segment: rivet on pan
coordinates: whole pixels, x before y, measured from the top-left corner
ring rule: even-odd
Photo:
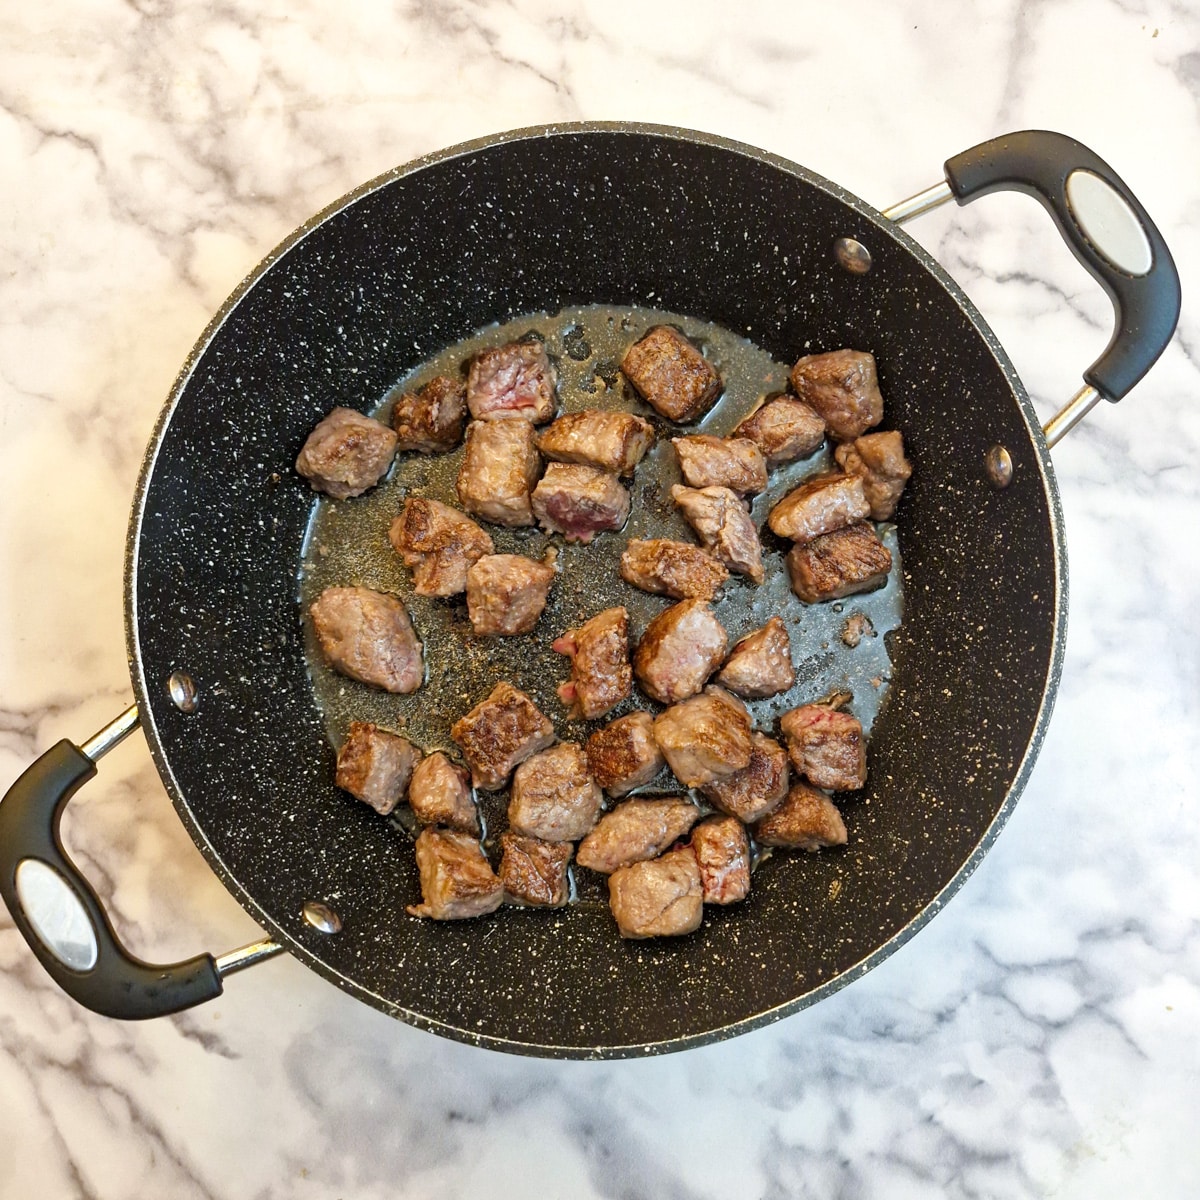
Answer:
[[[1013,462],[1010,454],[1004,446],[997,444],[989,448],[985,455],[985,468],[990,481],[998,489],[1005,489],[1012,481],[1014,469]]]
[[[871,269],[872,263],[871,255],[865,246],[853,238],[843,237],[834,240],[834,254],[839,264],[847,271],[854,274],[865,274]]]
[[[197,710],[199,702],[198,689],[193,679],[187,674],[183,672],[173,672],[167,682],[167,690],[173,704],[181,711],[188,714],[193,713]]]
[[[336,934],[342,930],[342,922],[338,914],[326,905],[320,902],[309,901],[303,905],[302,914],[306,922],[315,929],[326,934]]]

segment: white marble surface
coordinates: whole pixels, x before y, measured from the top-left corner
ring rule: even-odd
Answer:
[[[1200,1193],[1200,814],[1200,645],[1194,626],[1200,594],[1200,326],[1187,311],[1177,340],[1132,399],[1101,411],[1054,453],[1066,510],[1072,580],[1070,635],[1058,709],[1029,789],[997,846],[947,910],[883,967],[817,1007],[749,1037],[663,1059],[597,1065],[521,1060],[448,1043],[381,1017],[287,960],[231,980],[222,1000],[177,1018],[129,1027],[90,1016],[59,995],[0,914],[0,1196],[7,1197],[585,1197],[1193,1197]],[[882,206],[934,181],[946,155],[1012,127],[1056,127],[1090,144],[1118,168],[1156,217],[1194,294],[1200,226],[1200,10],[1181,0],[980,0],[976,3],[717,4],[507,0],[170,4],[155,0],[50,0],[0,8],[0,774],[2,786],[58,737],[84,738],[128,703],[120,586],[125,522],[143,445],[180,362],[212,311],[250,267],[295,224],[360,181],[424,151],[505,128],[557,119],[626,118],[681,124],[737,137],[797,159]],[[253,937],[254,925],[211,875],[176,819],[141,740],[113,754],[70,811],[67,836],[131,944],[150,958],[227,948]],[[1046,415],[1068,395],[1109,334],[1109,307],[1027,199],[1004,196],[927,217],[915,230],[983,307]]]

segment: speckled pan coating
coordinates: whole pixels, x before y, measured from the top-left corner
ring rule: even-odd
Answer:
[[[678,1049],[772,1021],[852,980],[899,946],[957,890],[996,836],[1026,780],[1046,725],[1061,663],[1067,579],[1057,494],[1037,420],[1007,357],[961,291],[913,241],[852,195],[788,162],[739,144],[681,130],[594,124],[526,130],[437,154],[370,183],[317,217],[273,253],[218,314],[185,365],[150,445],[133,510],[127,554],[127,629],[131,670],[150,746],[179,814],[217,873],[252,914],[311,967],[366,1001],[419,1026],[498,1049],[571,1057],[629,1056]],[[495,321],[583,302],[654,305],[742,332],[785,363],[805,348],[864,347],[877,355],[890,426],[901,429],[917,469],[899,513],[906,621],[892,642],[892,691],[873,728],[870,785],[843,805],[851,845],[795,865],[781,856],[765,864],[746,904],[707,913],[702,933],[667,943],[622,943],[607,915],[585,906],[450,926],[404,919],[401,907],[416,885],[411,849],[393,827],[333,789],[329,740],[307,676],[294,578],[314,500],[289,467],[314,422],[337,402],[366,409],[431,353]],[[871,274],[853,277],[836,266],[830,247],[837,236],[858,237],[873,253]],[[164,681],[173,669],[189,670],[201,688],[200,710],[188,717],[169,704]],[[1012,453],[1016,477],[1005,493],[988,486],[982,456],[997,441]],[[344,932],[327,938],[302,921],[306,900],[326,900],[344,917]]]

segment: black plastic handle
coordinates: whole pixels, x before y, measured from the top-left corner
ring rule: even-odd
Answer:
[[[1029,130],[1006,135],[976,146],[946,161],[945,177],[959,205],[996,190],[1015,190],[1034,196],[1048,209],[1070,250],[1112,298],[1116,314],[1114,334],[1100,358],[1083,375],[1084,380],[1110,401],[1118,401],[1133,388],[1158,358],[1174,333],[1180,310],[1180,284],[1176,267],[1159,231],[1133,193],[1105,161],[1079,142],[1057,132]],[[1148,271],[1135,275],[1115,265],[1090,238],[1068,200],[1067,181],[1078,170],[1097,176],[1121,198],[1136,217],[1149,244],[1151,259]]]
[[[95,763],[66,739],[53,746],[23,773],[0,802],[0,894],[22,935],[56,983],[76,1001],[99,1014],[124,1019],[143,1019],[170,1014],[218,996],[224,990],[213,957],[206,954],[168,966],[151,965],[136,959],[121,945],[97,896],[64,853],[59,830],[62,812],[76,791],[96,774]],[[98,949],[95,965],[87,970],[76,970],[62,962],[42,940],[23,907],[17,887],[17,868],[29,859],[53,869],[81,903],[91,925]]]

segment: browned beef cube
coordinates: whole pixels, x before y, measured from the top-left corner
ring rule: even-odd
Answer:
[[[536,838],[520,836],[506,831],[501,837],[502,858],[499,873],[508,903],[539,907],[558,907],[566,904],[569,898],[568,868],[573,848],[571,842],[547,842]]]
[[[457,494],[466,510],[500,525],[515,527],[535,524],[529,496],[541,470],[541,459],[536,450],[534,429],[528,421],[475,421],[468,426],[465,451],[456,484]]]
[[[394,597],[362,587],[332,587],[324,590],[309,610],[319,643],[330,665],[344,675],[393,693],[407,694],[420,687],[424,679],[423,647],[416,634],[404,605]]]
[[[485,790],[495,790],[504,786],[515,767],[531,755],[550,745],[554,739],[554,727],[527,695],[506,682],[500,682],[491,694],[451,727],[451,737],[461,748],[471,772],[474,785]]]
[[[551,462],[533,492],[531,498],[532,510],[538,521],[548,532],[562,533],[568,542],[589,543],[598,532],[622,528],[630,512],[630,495],[614,475],[585,465]]]
[[[668,797],[626,800],[602,817],[578,846],[577,860],[580,865],[599,872],[608,873],[631,863],[655,858],[691,829],[700,814],[695,805],[684,797]]]
[[[338,786],[384,815],[390,813],[404,796],[420,753],[405,737],[379,729],[374,723],[355,721],[350,724],[346,739],[338,753],[335,782]]]
[[[869,508],[863,489],[863,482],[860,476],[837,473],[823,476],[807,481],[789,493],[774,506],[768,518],[769,527],[778,535],[802,544],[818,536],[847,526],[868,516]]]
[[[716,816],[705,820],[694,829],[691,840],[691,847],[696,857],[701,877],[702,897],[705,903],[728,904],[740,901],[748,895],[750,888],[750,848],[745,828],[739,820],[729,816]]]
[[[397,439],[392,430],[352,409],[336,406],[310,433],[296,461],[296,471],[308,479],[313,489],[338,499],[357,496],[374,486],[390,468],[396,451]]]
[[[474,834],[479,833],[479,818],[470,793],[468,772],[450,761],[446,755],[439,751],[426,756],[415,766],[409,786],[409,804],[414,814],[422,824],[440,825]]]
[[[763,582],[762,550],[757,530],[747,507],[731,490],[721,487],[694,489],[675,484],[671,490],[672,497],[701,540],[703,546],[733,571],[746,575],[755,583]]]
[[[741,770],[750,763],[753,748],[749,716],[744,708],[720,689],[708,688],[704,693],[668,708],[654,720],[654,736],[672,771],[685,787],[698,787]]]
[[[620,475],[629,475],[653,443],[655,435],[653,426],[643,418],[627,413],[592,409],[567,414],[554,421],[538,438],[538,448],[547,459],[563,462],[581,464]]]
[[[815,787],[838,791],[859,789],[865,784],[867,776],[866,747],[861,724],[852,714],[820,704],[810,704],[794,709],[782,716],[780,725],[787,742],[792,765]]]
[[[756,824],[753,830],[755,838],[761,845],[804,849],[814,851],[827,847],[843,845],[847,842],[847,833],[841,814],[833,803],[822,793],[802,783],[798,783],[791,788],[783,804]]]
[[[759,732],[753,732],[751,758],[746,767],[722,778],[715,779],[699,788],[703,795],[721,811],[748,823],[757,820],[779,806],[787,793],[789,774],[787,753],[779,743]]]
[[[423,904],[406,908],[410,915],[441,920],[470,918],[496,911],[502,902],[504,894],[502,885],[475,837],[463,832],[439,829],[431,826],[421,830],[415,845],[423,899]]]
[[[556,406],[556,374],[542,343],[532,340],[480,351],[472,360],[467,383],[467,402],[473,419],[522,418],[537,425],[549,420]]]
[[[396,399],[392,413],[392,425],[397,435],[399,450],[426,453],[446,452],[457,446],[463,435],[467,413],[464,385],[462,381],[439,375],[414,393],[403,393]]]
[[[672,439],[684,480],[690,487],[699,488],[713,486],[726,487],[740,496],[762,491],[767,486],[767,470],[764,458],[757,445],[751,440],[739,438],[719,438],[707,435],[695,435]]]
[[[621,796],[652,781],[665,764],[665,760],[654,738],[652,718],[648,712],[638,711],[616,719],[589,737],[586,748],[590,770],[601,787],[611,796]]]
[[[708,552],[691,544],[664,539],[629,539],[621,558],[619,571],[625,581],[647,592],[666,595],[678,599],[712,600],[729,576],[728,570]]]
[[[868,352],[843,349],[826,353],[801,357],[790,372],[792,386],[798,397],[812,406],[826,422],[830,435],[837,441],[853,440],[881,421],[883,414],[883,401],[878,385],[875,358]]]
[[[571,708],[571,715],[591,720],[601,717],[632,693],[632,670],[629,662],[628,641],[628,613],[622,606],[601,611],[578,628],[568,632],[554,641],[552,649],[572,657],[571,679],[558,688],[559,698]]]
[[[814,539],[807,544],[795,546],[786,557],[792,590],[802,601],[812,604],[873,590],[885,585],[892,563],[891,554],[868,522],[861,522]]]
[[[740,423],[733,432],[733,437],[749,439],[759,447],[769,469],[806,457],[818,449],[824,441],[826,429],[824,419],[809,405],[792,397],[784,396],[767,402]]]
[[[584,837],[594,825],[603,803],[601,789],[589,772],[586,754],[578,743],[560,743],[529,758],[518,767],[514,775],[508,817],[510,829],[519,834],[553,842],[574,841]]]
[[[621,370],[643,398],[663,416],[673,421],[686,423],[698,419],[713,403],[721,391],[721,380],[715,369],[682,333],[670,326],[659,326],[652,329],[627,351],[621,364]]]
[[[902,435],[897,431],[883,431],[864,435],[835,449],[835,459],[847,474],[861,476],[871,519],[881,521],[891,518],[906,484],[912,473],[912,467],[905,455]]]
[[[610,907],[622,937],[634,939],[688,934],[699,928],[703,917],[702,885],[699,867],[690,846],[671,851],[656,859],[619,868],[609,876]]]
[[[790,653],[790,641],[785,625],[779,617],[773,615],[766,625],[739,640],[716,678],[719,684],[738,695],[747,698],[765,698],[788,690],[794,684],[796,676]]]
[[[519,555],[503,554],[489,554],[479,559],[467,573],[467,607],[473,630],[478,635],[495,635],[510,636],[526,633],[534,628],[546,605],[548,594],[556,576],[555,568]]]
[[[664,611],[649,623],[636,649],[633,664],[634,672],[643,690],[652,698],[668,704],[684,699],[698,692],[725,656],[728,644],[725,630],[705,602],[698,600],[684,600]]]
[[[478,559],[493,552],[493,542],[489,535],[471,519],[452,507],[431,499],[410,497],[389,528],[389,540],[406,565],[412,569],[414,590],[418,595],[445,597],[463,592],[467,585],[467,571]]]

